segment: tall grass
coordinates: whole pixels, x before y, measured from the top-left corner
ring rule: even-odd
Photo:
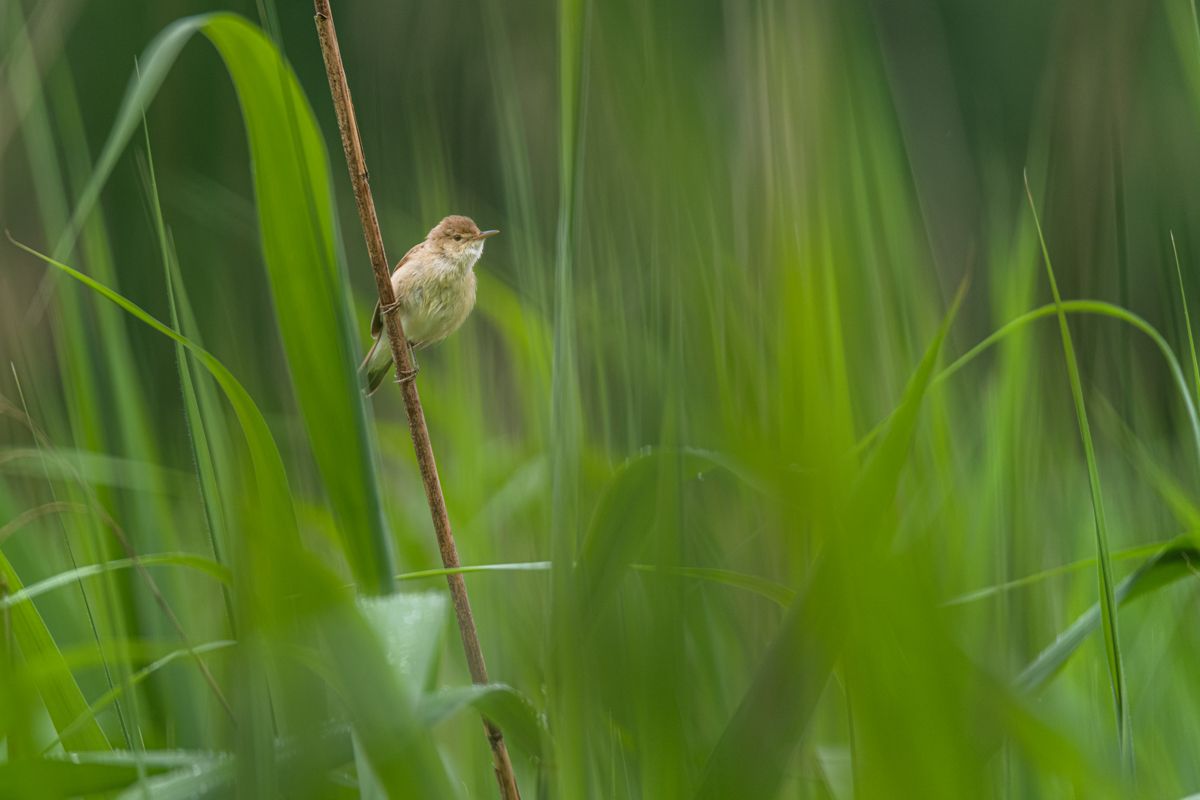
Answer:
[[[876,2],[611,2],[336,5],[340,35],[389,250],[400,252],[451,211],[503,230],[479,263],[479,308],[459,334],[422,356],[421,393],[493,683],[473,687],[452,634],[436,550],[398,398],[362,399],[353,375],[372,292],[347,186],[328,162],[337,138],[307,6],[253,22],[234,13],[82,2],[76,29],[20,0],[2,9],[0,111],[20,110],[0,153],[0,265],[0,740],[0,796],[492,797],[496,788],[478,714],[501,723],[526,797],[1183,797],[1198,791],[1194,608],[1200,420],[1180,351],[1195,362],[1185,288],[1194,285],[1199,49],[1190,2],[999,8],[914,2],[928,36],[897,29]],[[1041,177],[1036,218],[1020,184],[1023,163]]]

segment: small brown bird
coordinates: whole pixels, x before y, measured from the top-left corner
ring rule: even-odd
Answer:
[[[444,339],[460,327],[474,306],[476,298],[476,278],[473,268],[483,252],[485,240],[498,234],[498,230],[481,231],[468,216],[450,215],[432,229],[424,240],[410,249],[395,267],[391,279],[405,336],[411,348],[416,350]],[[359,368],[368,395],[375,393],[391,369],[393,356],[386,343],[380,345],[386,337],[380,307],[377,302],[372,316],[370,329],[374,342]]]

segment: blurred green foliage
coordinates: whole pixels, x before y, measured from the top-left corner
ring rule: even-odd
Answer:
[[[448,212],[503,230],[479,263],[479,307],[462,331],[421,356],[420,389],[493,683],[470,687],[399,399],[392,391],[365,402],[351,381],[374,295],[308,4],[7,0],[0,4],[0,223],[11,233],[0,258],[0,797],[488,797],[496,793],[480,712],[502,724],[525,798],[1181,797],[1200,791],[1195,562],[1200,556],[1198,365],[1186,305],[1200,281],[1200,28],[1192,1],[770,0],[586,0],[336,3],[334,9],[386,243],[394,260]]]

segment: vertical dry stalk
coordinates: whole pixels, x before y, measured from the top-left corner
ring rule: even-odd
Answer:
[[[391,308],[395,302],[389,267],[378,222],[360,137],[328,0],[314,0],[316,25],[339,129],[359,214],[376,282],[381,308]],[[460,565],[421,403],[414,379],[400,381],[401,376],[412,374],[412,361],[398,313],[384,313],[383,319],[406,409],[412,439],[443,563],[446,568],[455,568]],[[450,574],[447,580],[471,677],[475,683],[483,684],[489,681],[464,580],[461,574]],[[499,727],[484,716],[483,723],[492,752],[495,773],[503,800],[520,800],[511,762]]]

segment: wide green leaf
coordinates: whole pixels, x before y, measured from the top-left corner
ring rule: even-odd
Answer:
[[[31,676],[56,729],[61,730],[75,719],[88,713],[88,704],[74,678],[41,615],[32,603],[19,603],[8,611],[15,640],[25,659],[37,658],[44,666]],[[70,750],[106,750],[111,748],[107,738],[93,718],[88,717],[87,723],[63,738],[63,745]],[[0,552],[0,573],[10,590],[21,591],[22,583],[6,557]]]
[[[388,661],[395,669],[400,683],[414,699],[429,681],[446,622],[447,597],[443,593],[426,592],[422,593],[400,593],[384,598],[364,598],[359,600],[359,609],[382,644]]]
[[[63,759],[26,759],[0,763],[0,800],[26,800],[37,797],[41,800],[52,800],[99,795],[123,788],[137,779],[138,771],[134,764],[123,765],[90,763],[74,763]]]
[[[365,408],[355,373],[356,351],[345,271],[338,259],[328,160],[314,115],[291,69],[267,36],[257,27],[235,14],[219,13],[181,19],[167,28],[148,46],[139,63],[93,175],[80,200],[67,234],[55,252],[63,255],[92,208],[126,144],[183,46],[198,32],[206,36],[219,51],[238,94],[249,143],[262,247],[288,369],[318,467],[336,517],[347,560],[357,580],[372,592],[391,591],[393,571],[390,541],[383,523]]]
[[[543,756],[547,731],[531,701],[510,686],[495,683],[491,684],[454,687],[433,692],[422,697],[418,709],[424,723],[432,726],[452,716],[464,708],[471,707],[498,724],[513,745],[531,757],[539,758]]]

